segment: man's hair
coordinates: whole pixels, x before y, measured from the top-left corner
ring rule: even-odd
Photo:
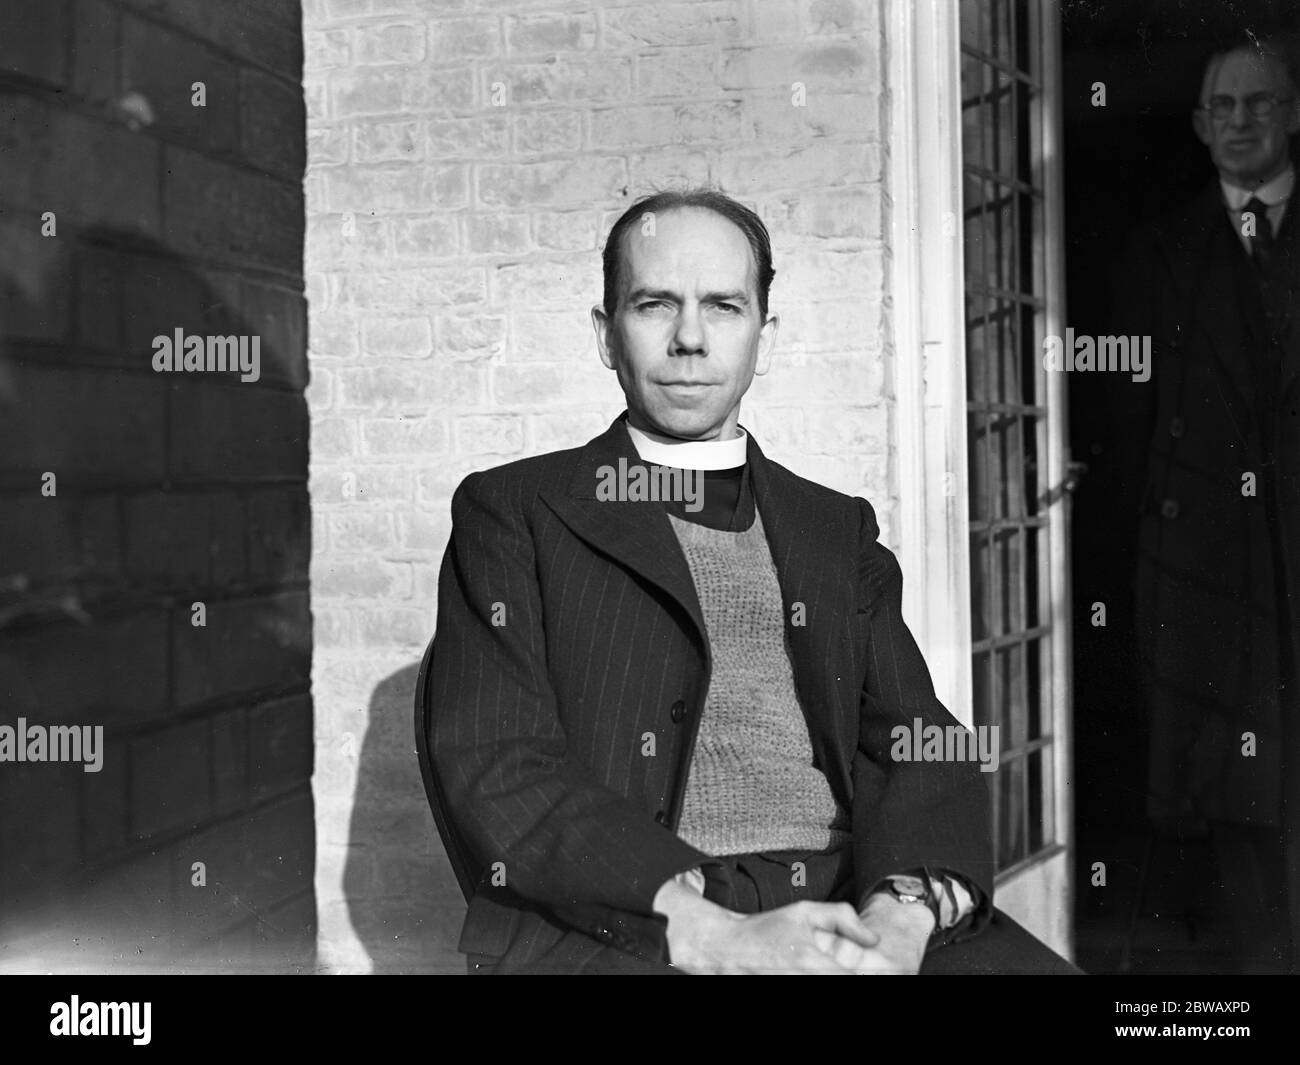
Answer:
[[[761,218],[753,211],[717,190],[697,187],[685,189],[661,191],[637,200],[620,216],[611,229],[603,251],[604,292],[602,304],[607,315],[613,316],[617,307],[620,277],[623,264],[622,247],[624,234],[646,214],[658,214],[681,208],[699,208],[712,211],[736,225],[746,237],[752,252],[757,274],[758,305],[761,317],[766,319],[770,286],[774,276],[770,236]]]
[[[1197,91],[1198,104],[1204,103],[1203,97],[1206,91],[1212,71],[1217,69],[1229,55],[1237,53],[1252,53],[1262,59],[1272,60],[1280,66],[1288,83],[1289,90],[1293,95],[1300,91],[1300,58],[1297,54],[1297,43],[1291,35],[1279,34],[1260,37],[1251,31],[1247,30],[1222,40],[1205,58],[1201,66],[1201,76]]]

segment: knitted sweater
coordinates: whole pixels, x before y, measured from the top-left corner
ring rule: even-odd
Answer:
[[[848,841],[848,817],[835,800],[825,776],[815,765],[807,726],[796,692],[786,640],[785,615],[777,575],[758,513],[745,532],[724,532],[668,515],[689,564],[704,617],[713,659],[712,675],[690,767],[678,834],[688,843],[709,854],[720,855],[779,850],[819,850]]]

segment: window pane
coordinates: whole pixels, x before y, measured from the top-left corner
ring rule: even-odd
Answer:
[[[971,617],[973,642],[987,639],[993,633],[993,624],[991,614],[992,605],[989,590],[989,567],[991,563],[991,553],[989,547],[989,536],[986,532],[980,531],[971,534],[971,550],[970,575],[972,590],[972,608]]]
[[[976,725],[988,725],[996,723],[993,719],[991,652],[975,652],[973,663],[973,720]]]
[[[1040,178],[1042,142],[1035,132],[1039,24],[1026,0],[961,0],[964,197],[963,207],[965,267],[972,636],[976,644],[972,662],[975,724],[999,725],[1002,749],[1021,752],[1002,762],[993,787],[995,848],[1000,869],[1026,859],[1053,839],[1049,700],[1051,638],[1038,631],[1051,620],[1046,601],[1047,528],[1042,522],[1045,471],[1041,466],[1044,436],[1040,325],[1045,281]],[[1024,751],[1027,743],[1048,745]]]
[[[999,634],[1017,634],[1023,632],[1025,619],[1024,602],[1024,583],[1023,532],[1015,528],[1001,528],[994,533],[994,547],[997,569],[1001,583],[999,590],[998,629]]]
[[[976,49],[983,51],[987,49],[987,39],[985,34],[986,18],[986,12],[984,3],[975,3],[959,2],[960,18],[960,35],[962,44],[971,46]]]
[[[1026,736],[1031,740],[1039,738],[1042,734],[1043,723],[1042,710],[1042,680],[1050,663],[1044,659],[1048,649],[1046,642],[1041,640],[1032,640],[1027,644],[1026,655],[1026,676],[1027,694],[1026,717]]]
[[[1004,747],[1019,747],[1026,742],[1027,720],[1024,712],[1026,676],[1025,661],[1025,649],[1023,644],[1014,644],[995,651],[996,670],[995,675],[995,685],[999,700],[999,724],[1001,728],[1001,740]]]
[[[1009,762],[1003,762],[998,771],[998,867],[1004,868],[1015,863],[1027,855],[1027,840],[1025,836],[1024,815],[1025,808],[1024,793],[1025,763],[1020,758]]]
[[[1032,752],[1029,757],[1027,789],[1029,837],[1027,841],[1030,853],[1041,849],[1051,843],[1055,837],[1055,829],[1051,819],[1052,802],[1051,789],[1053,785],[1052,775],[1051,748],[1044,748]]]

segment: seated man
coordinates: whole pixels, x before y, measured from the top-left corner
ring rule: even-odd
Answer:
[[[479,972],[1076,972],[993,907],[989,798],[977,763],[891,760],[896,726],[957,725],[933,693],[928,671],[901,617],[901,572],[882,544],[871,505],[810,482],[771,462],[738,423],[741,398],[770,361],[779,322],[766,306],[773,272],[768,232],[756,214],[715,191],[660,193],[632,206],[612,228],[604,253],[604,302],[592,311],[601,360],[617,374],[629,409],[589,444],[469,475],[453,495],[453,533],[441,568],[438,619],[430,667],[428,746],[450,824],[478,879],[459,946]]]

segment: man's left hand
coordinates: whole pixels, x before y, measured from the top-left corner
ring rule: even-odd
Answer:
[[[881,892],[871,895],[859,916],[862,924],[880,937],[875,947],[864,947],[848,939],[830,932],[815,932],[818,947],[831,955],[843,966],[862,974],[912,975],[919,971],[935,921],[929,909],[922,905],[901,902],[888,893]]]

